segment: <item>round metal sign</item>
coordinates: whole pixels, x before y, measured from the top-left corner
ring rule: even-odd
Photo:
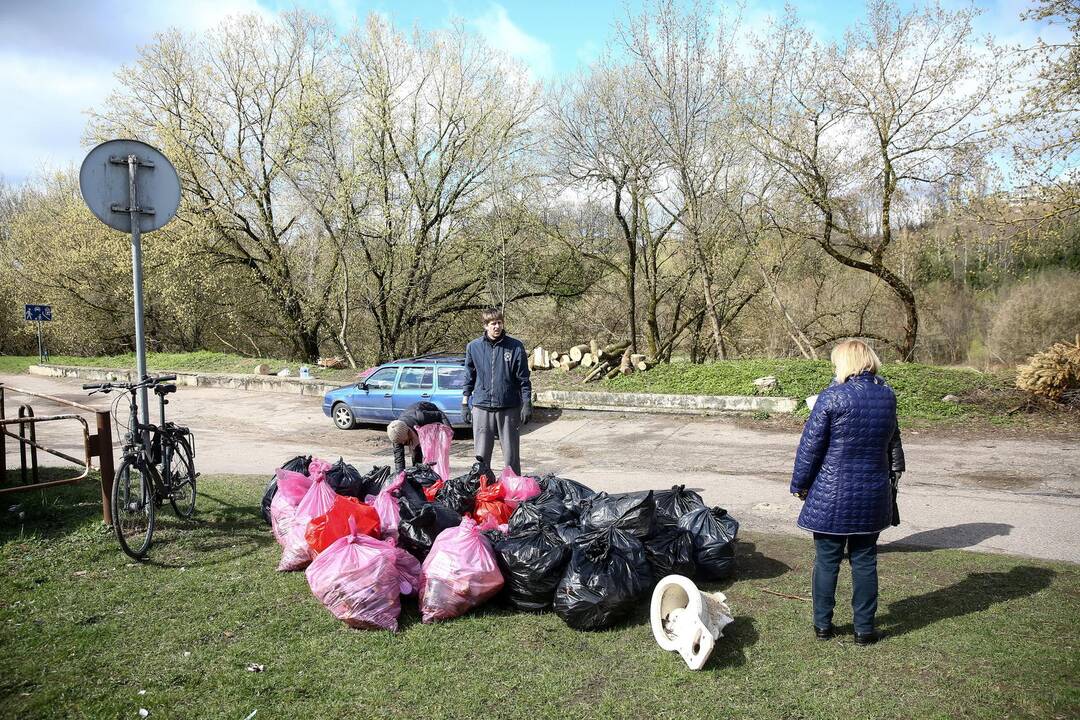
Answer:
[[[178,176],[171,162],[157,149],[141,141],[118,139],[105,142],[92,149],[83,161],[80,172],[80,189],[85,202],[96,217],[110,227],[125,232],[131,232],[131,213],[133,209],[138,213],[140,233],[144,233],[159,229],[174,217],[180,203],[180,185]],[[135,208],[131,208],[130,193],[133,183],[135,191]]]

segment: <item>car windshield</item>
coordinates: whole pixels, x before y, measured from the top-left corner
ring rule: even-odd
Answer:
[[[465,377],[465,372],[463,367],[440,367],[437,369],[438,381],[438,386],[440,390],[459,390],[463,388]]]

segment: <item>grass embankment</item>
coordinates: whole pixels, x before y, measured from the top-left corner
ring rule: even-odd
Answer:
[[[822,643],[812,639],[809,602],[765,593],[808,596],[812,551],[807,538],[749,534],[740,545],[738,579],[709,589],[724,589],[736,617],[703,672],[690,673],[678,656],[658,649],[647,626],[647,602],[625,624],[601,633],[571,631],[554,614],[522,615],[491,605],[463,618],[433,626],[419,624],[414,600],[408,600],[399,634],[350,630],[324,610],[310,593],[303,574],[274,572],[280,551],[256,511],[265,478],[203,477],[195,522],[181,525],[166,509],[148,564],[130,563],[103,529],[94,485],[17,496],[26,518],[3,512],[0,529],[0,717],[134,717],[144,707],[152,718],[243,718],[258,709],[258,717],[578,718],[676,717],[687,718],[891,718],[1078,717],[1080,660],[1075,647],[1080,616],[1080,573],[1074,565],[951,550],[926,552],[882,550],[879,625],[888,637],[870,649],[854,646],[845,602],[836,609],[841,639]],[[845,571],[837,597],[851,593]],[[266,666],[263,672],[247,671],[250,663]]]
[[[178,371],[220,373],[252,374],[258,364],[267,364],[273,374],[287,366],[295,377],[302,363],[272,358],[252,358],[231,354],[206,351],[184,353],[147,353],[147,369],[151,372]],[[89,357],[63,356],[51,356],[48,364],[93,367],[130,369],[135,367],[136,361],[134,352],[121,355]],[[37,356],[0,356],[0,372],[11,373],[23,373],[29,366],[38,363]],[[356,376],[357,371],[350,368],[330,370],[308,363],[312,377],[345,383]]]

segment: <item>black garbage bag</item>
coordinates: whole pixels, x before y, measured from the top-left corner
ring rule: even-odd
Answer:
[[[670,574],[678,574],[690,578],[694,577],[696,570],[694,551],[693,536],[685,529],[672,522],[662,522],[657,525],[656,532],[644,541],[645,550],[657,581]]]
[[[577,540],[584,531],[577,521],[566,521],[555,526],[555,531],[564,544],[571,545]]]
[[[428,503],[428,501],[424,492],[424,487],[415,475],[405,471],[404,481],[396,493],[400,503],[407,503],[416,508]],[[392,484],[397,479],[397,474],[391,474],[385,482],[387,484]]]
[[[497,481],[490,467],[478,457],[469,472],[463,475],[449,479],[436,495],[436,500],[453,509],[460,514],[471,513],[475,508],[475,495],[480,490],[482,476],[486,476],[489,485]]]
[[[571,627],[582,630],[599,630],[610,626],[629,613],[648,594],[653,582],[653,573],[641,541],[630,534],[610,526],[605,530],[583,534],[573,546],[571,559],[565,573],[557,587],[553,604],[556,613]]]
[[[515,608],[525,611],[540,611],[550,607],[557,587],[564,574],[571,555],[571,550],[551,528],[544,527],[537,531],[518,535],[508,535],[494,545],[497,560],[505,578],[504,593],[509,603]]]
[[[512,535],[538,531],[542,526],[552,527],[567,523],[576,525],[579,517],[577,509],[566,504],[559,499],[540,500],[541,495],[531,500],[521,502],[511,515],[508,524],[508,532]]]
[[[550,473],[537,479],[542,491],[535,499],[543,501],[548,501],[556,499],[570,505],[575,505],[586,499],[593,497],[596,493],[591,488],[572,480],[555,476]]]
[[[433,468],[434,463],[421,463],[421,464],[406,468],[404,472],[407,480],[413,481],[423,488],[425,488],[439,481],[440,477]]]
[[[679,518],[678,525],[689,532],[692,537],[694,548],[694,559],[697,569],[697,577],[708,580],[724,579],[732,574],[735,568],[735,545],[739,524],[725,509],[718,507],[711,508],[703,507],[686,514]]]
[[[376,495],[380,492],[387,480],[390,472],[388,466],[373,466],[371,471],[362,475],[359,470],[350,464],[346,463],[342,457],[326,471],[326,483],[337,493],[341,495],[356,498],[362,502],[369,495]]]
[[[460,525],[461,515],[439,503],[423,503],[417,506],[407,502],[400,502],[401,518],[398,530],[399,534],[398,546],[405,550],[421,561],[428,555],[435,540],[443,530]]]
[[[610,527],[615,527],[640,539],[644,539],[655,531],[656,506],[652,490],[644,492],[624,493],[610,495],[604,491],[582,502],[581,524],[587,530],[598,530]]]
[[[270,514],[270,507],[277,490],[277,479],[275,474],[270,480],[264,493],[261,503],[261,515],[266,523],[271,523]],[[278,467],[282,469],[306,474],[313,456],[296,456]]]
[[[675,485],[669,490],[658,491],[654,493],[658,522],[664,519],[669,519],[676,523],[678,518],[691,511],[706,506],[699,493],[685,489],[685,485]]]

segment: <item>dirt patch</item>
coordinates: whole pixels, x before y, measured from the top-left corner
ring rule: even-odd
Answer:
[[[554,447],[557,454],[563,457],[576,459],[585,457],[585,452],[581,447],[576,445],[561,444]]]
[[[954,477],[959,480],[973,486],[1001,490],[1013,490],[1029,488],[1037,486],[1041,483],[1041,478],[1034,476],[1015,473],[989,471],[987,472],[959,474]]]

